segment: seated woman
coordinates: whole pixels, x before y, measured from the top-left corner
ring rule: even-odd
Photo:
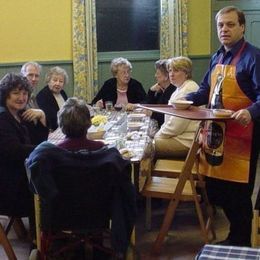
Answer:
[[[195,132],[198,127],[199,122],[167,115],[165,115],[165,122],[155,136],[155,143],[156,157],[164,158],[165,157],[184,157],[187,153],[192,142],[195,134]],[[189,92],[194,92],[198,89],[198,85],[195,81],[191,80],[192,76],[192,63],[190,59],[186,57],[181,56],[170,59],[168,67],[169,75],[171,83],[177,87],[177,88],[170,98],[170,100],[175,100],[184,98]]]
[[[164,60],[159,60],[155,62],[155,67],[156,71],[155,76],[157,83],[152,86],[149,90],[147,94],[147,98],[146,102],[149,104],[168,104],[168,102],[172,94],[176,89],[176,87],[170,83],[169,74],[167,69],[168,61],[167,59],[162,59]],[[155,119],[158,123],[159,128],[164,122],[164,114],[160,113],[153,112],[151,118]]]
[[[28,181],[24,165],[25,160],[38,144],[47,139],[48,135],[48,129],[45,125],[46,121],[45,114],[37,110],[31,109],[25,110],[32,90],[29,82],[22,74],[8,73],[0,80],[0,168],[0,215],[20,217],[30,217],[31,220],[34,219],[34,212],[33,195],[29,188]]]
[[[141,83],[136,80],[131,78],[131,74],[132,66],[130,62],[124,58],[120,57],[112,60],[111,65],[111,71],[113,76],[114,77],[106,81],[95,97],[92,101],[92,104],[95,104],[103,108],[106,101],[112,101],[113,105],[121,105],[126,106],[126,109],[131,110],[134,108],[134,103],[140,103],[144,101],[146,97],[146,93]]]
[[[53,131],[58,127],[57,122],[57,113],[67,99],[67,95],[63,89],[68,82],[68,77],[67,73],[63,68],[57,67],[53,67],[46,73],[45,80],[47,84],[41,91],[37,94],[36,99],[38,106],[45,112],[49,129]]]
[[[83,149],[94,150],[98,150],[104,146],[104,142],[88,140],[86,136],[88,128],[91,126],[91,122],[89,110],[85,101],[74,97],[68,99],[58,113],[58,122],[59,126],[64,134],[65,134],[66,138],[57,145],[60,147],[71,151],[75,151]]]

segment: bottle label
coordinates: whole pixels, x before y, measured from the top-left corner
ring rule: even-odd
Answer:
[[[224,155],[224,144],[225,130],[226,126],[225,122],[213,121],[208,121],[205,123],[203,143],[205,155],[207,161],[210,165],[214,166],[218,166],[222,164]]]

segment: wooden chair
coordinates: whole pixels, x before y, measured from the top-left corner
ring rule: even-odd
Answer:
[[[12,247],[8,239],[6,234],[5,233],[4,229],[1,223],[0,224],[0,245],[1,243],[7,256],[9,260],[15,260],[17,259],[14,252]]]
[[[193,173],[195,173],[193,169],[198,151],[200,147],[199,140],[199,135],[200,129],[198,129],[191,147],[184,163],[179,163],[181,170],[173,171],[176,179],[164,177],[151,176],[144,187],[142,194],[149,198],[161,198],[170,200],[168,207],[165,214],[163,222],[156,240],[153,246],[153,252],[158,253],[160,252],[164,239],[167,234],[175,214],[178,205],[180,201],[190,201],[194,202],[196,209],[204,241],[207,243],[209,242],[208,234],[210,229],[215,240],[215,233],[213,228],[212,219],[213,214],[207,198],[204,182],[202,178],[203,177],[196,173],[196,182]],[[206,221],[204,219],[200,203],[201,196],[206,204],[207,208],[208,217]],[[196,185],[201,188],[201,195],[197,193],[196,189]],[[151,207],[148,202],[147,208]],[[169,175],[169,171],[166,175]]]
[[[260,216],[259,212],[260,213],[258,209],[255,209],[253,212],[252,230],[252,247],[259,247],[260,245]]]
[[[7,219],[7,223],[4,227],[0,222],[0,245],[1,243],[3,247],[5,251],[5,252],[9,259],[14,260],[12,259],[17,259],[14,252],[12,247],[7,236],[12,226],[16,234],[19,239],[25,239],[27,236],[27,231],[21,218],[15,217],[6,217]]]
[[[3,226],[1,222],[0,225],[0,245],[1,243],[3,247],[5,252],[8,257],[8,259],[13,260],[17,259],[13,249],[7,236],[12,226],[19,240],[20,239],[26,239],[28,234],[28,233],[21,218],[12,216],[13,217],[7,216],[0,216],[3,217],[7,220],[7,223]]]
[[[54,257],[61,256],[70,252],[73,247],[83,246],[86,250],[86,256],[89,252],[89,248],[95,248],[109,255],[115,259],[122,257],[126,252],[128,247],[136,213],[135,196],[135,189],[131,181],[131,165],[129,161],[123,159],[119,153],[115,148],[109,148],[105,147],[97,151],[88,151],[82,150],[78,152],[69,152],[52,145],[42,149],[43,154],[37,155],[36,161],[33,152],[26,162],[27,175],[32,186],[35,197],[35,201],[37,248],[36,252],[43,260],[47,255]],[[64,241],[59,248],[55,248],[55,241],[61,242]],[[101,242],[110,240],[111,244]],[[110,219],[112,224],[110,229],[109,223]],[[54,157],[55,164],[51,164]],[[45,168],[46,163],[50,166]]]
[[[10,230],[12,226],[14,230],[19,240],[20,239],[26,239],[28,237],[28,233],[21,218],[17,217],[8,217],[8,222],[5,228],[5,232],[7,236]]]

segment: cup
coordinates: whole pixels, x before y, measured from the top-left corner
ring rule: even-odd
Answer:
[[[105,104],[105,108],[107,112],[112,111],[113,107],[113,105],[112,101],[106,101]]]
[[[94,114],[97,115],[101,113],[101,108],[97,105],[96,104],[92,106],[93,110],[94,110]]]

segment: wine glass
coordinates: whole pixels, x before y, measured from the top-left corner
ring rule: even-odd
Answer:
[[[119,112],[120,111],[123,109],[123,105],[119,103],[120,104],[115,104],[114,109]]]

